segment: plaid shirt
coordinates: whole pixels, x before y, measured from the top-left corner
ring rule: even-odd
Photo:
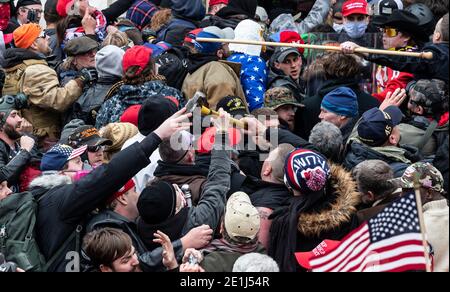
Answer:
[[[128,10],[126,16],[126,18],[132,21],[140,30],[148,24],[150,23],[151,19],[153,16],[158,10],[158,8],[154,4],[147,0],[138,0],[134,2],[134,3]]]

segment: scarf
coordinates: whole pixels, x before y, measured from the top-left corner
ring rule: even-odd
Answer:
[[[222,238],[220,239],[216,239],[214,240],[202,250],[208,252],[221,251],[232,252],[244,254],[253,252],[257,249],[258,245],[258,241],[252,244],[237,244],[231,243]]]

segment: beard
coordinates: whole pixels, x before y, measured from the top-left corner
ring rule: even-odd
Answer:
[[[16,128],[15,128],[8,124],[6,124],[3,129],[6,135],[12,140],[17,140],[23,135],[17,131]]]

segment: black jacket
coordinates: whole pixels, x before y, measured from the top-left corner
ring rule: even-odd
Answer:
[[[302,102],[306,91],[306,87],[303,81],[300,78],[299,82],[294,81],[291,77],[287,76],[280,70],[278,70],[271,65],[271,67],[268,76],[268,80],[267,87],[268,89],[276,87],[282,87],[287,88],[291,90],[295,98],[298,102]]]
[[[263,207],[275,210],[281,207],[288,205],[290,199],[292,195],[284,184],[278,184],[260,181],[260,185],[261,189],[249,195],[252,203],[255,207]]]
[[[414,74],[415,80],[424,79],[440,79],[449,82],[449,43],[441,43],[437,44],[429,43],[424,46],[423,52],[433,52],[433,58],[429,60],[429,59],[410,57],[381,55],[369,55],[367,59],[368,60],[383,66],[387,66],[395,70],[402,72],[408,72]]]
[[[152,133],[140,143],[136,143],[117,154],[110,162],[99,167],[86,176],[73,184],[67,176],[55,175],[43,176],[33,181],[29,189],[38,197],[43,197],[39,200],[36,227],[37,241],[43,255],[48,260],[56,253],[59,248],[81,223],[86,223],[88,215],[97,207],[101,205],[116,191],[150,162],[148,158],[157,148],[161,141],[157,135]],[[50,267],[48,271],[65,271],[68,260],[65,259],[68,251],[76,251],[79,247],[74,239],[68,248],[56,262]]]
[[[299,108],[296,113],[296,133],[305,139],[309,139],[310,132],[315,125],[320,122],[319,116],[321,108],[321,104],[324,96],[328,93],[339,87],[348,87],[354,91],[357,96],[359,112],[360,116],[366,111],[372,108],[377,107],[380,105],[379,101],[375,98],[367,93],[359,89],[358,80],[354,79],[336,79],[325,81],[324,83],[316,95],[307,97],[303,100],[304,108]]]
[[[347,148],[347,152],[343,164],[346,169],[350,170],[363,161],[375,159],[381,160],[389,164],[394,172],[394,177],[401,177],[407,167],[412,163],[419,162],[422,158],[417,148],[407,145],[403,145],[400,147],[388,147],[396,151],[395,155],[387,155],[387,152],[383,153],[383,149],[389,149],[385,147],[375,147],[375,149],[359,142],[355,141],[351,141]]]
[[[20,149],[14,156],[14,151],[11,150],[10,146],[1,139],[0,140],[0,176],[7,180],[8,184],[12,189],[13,192],[19,192],[20,175],[32,158],[32,154],[24,149]],[[16,148],[19,149],[19,146],[16,142]]]
[[[151,251],[148,251],[139,236],[137,231],[137,227],[136,223],[111,210],[104,210],[93,217],[87,225],[86,230],[87,233],[93,231],[93,230],[107,227],[120,229],[129,235],[138,254],[142,270],[146,272],[155,271],[165,271],[166,269],[162,263],[162,248],[159,247]],[[178,262],[182,259],[183,253],[183,249],[180,239],[172,242]]]
[[[65,125],[73,119],[80,119],[84,121],[86,125],[95,125],[96,120],[96,116],[99,111],[101,106],[105,100],[105,98],[109,92],[116,83],[120,82],[120,79],[116,78],[101,78],[95,83],[87,88],[83,93],[73,105],[67,113],[65,119]],[[108,96],[111,97],[112,95]]]

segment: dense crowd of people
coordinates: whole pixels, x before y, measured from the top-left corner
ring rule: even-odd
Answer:
[[[448,203],[449,155],[449,1],[419,0],[117,0],[101,11],[85,0],[0,0],[0,271],[115,272],[301,272],[310,270],[295,259],[295,253],[312,251],[324,240],[338,241],[408,192],[419,189],[433,271],[449,271],[449,208]],[[386,54],[360,53],[360,46],[399,52],[432,52],[431,58]],[[333,45],[337,50],[308,50],[297,44]],[[284,47],[268,46],[263,42],[286,43]]]

